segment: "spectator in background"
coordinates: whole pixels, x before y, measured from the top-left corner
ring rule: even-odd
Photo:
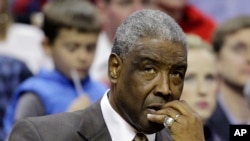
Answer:
[[[14,91],[18,86],[21,83],[28,78],[32,76],[32,74],[31,72],[24,63],[16,59],[9,57],[0,55],[0,141],[4,141],[5,135],[3,127],[3,118],[11,97],[14,92]]]
[[[10,17],[8,9],[8,4],[7,0],[0,0],[0,40],[1,42],[5,40],[6,38],[8,27],[10,23]]]
[[[250,123],[250,110],[249,105],[246,99],[243,94],[243,90],[244,86],[250,78],[250,39],[249,41],[250,33],[250,16],[244,16],[242,17],[237,17],[229,20],[219,25],[214,34],[212,42],[214,50],[217,56],[218,71],[220,78],[220,84],[218,97],[217,102],[217,106],[213,115],[208,122],[209,126],[213,128],[212,130],[218,134],[220,138],[224,141],[229,141],[229,124],[245,124]]]
[[[44,9],[44,14],[45,18],[43,28],[46,37],[43,42],[43,46],[46,52],[51,55],[55,64],[55,70],[42,70],[35,76],[21,84],[12,98],[12,100],[8,108],[4,119],[5,131],[9,132],[14,122],[26,117],[47,115],[64,112],[69,108],[74,100],[78,98],[87,98],[90,103],[94,102],[102,96],[106,89],[102,84],[92,81],[89,76],[88,71],[94,58],[97,38],[100,30],[100,24],[95,7],[88,2],[83,0],[53,0],[46,5]]]
[[[199,36],[204,40],[210,43],[211,35],[215,27],[215,23],[209,18],[204,15],[199,11],[195,8],[187,3],[187,0],[154,0],[155,5],[160,9],[163,11],[164,11],[174,18],[184,31],[185,33],[194,34],[198,35]]]
[[[3,128],[3,117],[5,113],[6,108],[13,93],[17,86],[26,79],[31,76],[32,76],[32,74],[25,64],[22,62],[18,60],[11,57],[0,55],[0,141],[4,141],[5,137],[4,131]],[[10,21],[10,18],[7,7],[7,0],[0,0],[0,48],[5,47],[6,34],[7,34],[8,29]]]
[[[241,15],[250,15],[250,7],[249,9],[250,1],[248,0],[239,0],[241,1],[233,0],[188,0],[188,2],[192,5],[196,7],[210,17],[217,23],[219,24],[233,17]]]
[[[207,121],[212,114],[215,108],[216,104],[216,90],[218,86],[218,78],[217,76],[215,56],[210,45],[204,41],[196,35],[189,34],[187,37],[188,47],[189,45],[188,52],[188,67],[185,78],[184,82],[184,86],[181,98],[181,100],[185,100],[201,117],[203,121],[204,127],[205,137],[206,141],[219,141],[216,135],[206,124]]]
[[[10,3],[10,7],[6,6],[5,8],[10,8],[11,12],[12,10],[11,16],[13,16],[9,19],[15,19],[11,22],[9,27],[7,31],[6,39],[4,47],[0,47],[0,54],[11,56],[20,60],[24,62],[34,74],[38,72],[40,68],[47,68],[51,69],[53,68],[53,64],[50,57],[46,56],[42,49],[41,43],[43,38],[44,38],[44,35],[40,28],[29,23],[31,22],[26,22],[24,21],[29,21],[31,17],[30,16],[40,11],[41,6],[42,8],[42,3],[38,3],[40,2],[36,0],[15,0]],[[16,17],[22,17],[21,19],[27,19],[25,20],[18,20],[19,18]]]
[[[103,30],[99,36],[97,46],[97,50],[95,58],[90,72],[94,79],[100,80],[104,83],[109,86],[109,82],[107,74],[108,58],[111,51],[114,35],[117,28],[126,17],[133,12],[140,9],[145,8],[151,8],[152,4],[151,5],[151,0],[97,0],[96,3],[97,7],[99,11],[102,22],[102,26]]]
[[[36,21],[36,16],[41,12],[43,5],[48,1],[46,0],[13,0],[11,4],[11,14],[12,12],[14,22],[27,24],[36,25],[40,26],[42,24],[37,22],[39,21]]]

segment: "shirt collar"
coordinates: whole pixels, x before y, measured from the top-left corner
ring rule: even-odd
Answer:
[[[107,90],[101,100],[101,108],[104,119],[105,122],[110,133],[112,140],[113,141],[132,141],[136,134],[136,133],[135,129],[126,122],[112,107],[108,99],[108,95],[107,94],[109,90]],[[149,134],[151,135],[146,135],[149,141],[154,141],[155,139],[155,134]]]
[[[240,122],[236,120],[230,113],[228,109],[225,105],[224,100],[223,102],[222,97],[220,93],[218,96],[218,103],[221,107],[224,112],[224,113],[228,120],[230,124],[237,124]]]

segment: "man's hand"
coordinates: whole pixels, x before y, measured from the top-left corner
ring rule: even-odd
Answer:
[[[165,127],[169,129],[172,137],[174,141],[205,141],[204,136],[203,128],[203,124],[201,119],[199,115],[191,109],[185,101],[175,101],[165,104],[161,109],[157,111],[153,114],[148,114],[148,120],[152,121],[157,123],[164,124],[165,118],[169,118],[170,117],[174,119],[174,122],[168,127],[169,126]],[[178,115],[180,116],[175,116]]]

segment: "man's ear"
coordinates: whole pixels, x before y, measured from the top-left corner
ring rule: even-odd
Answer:
[[[46,55],[50,56],[52,51],[51,45],[48,39],[48,38],[45,37],[42,41],[42,43],[43,51],[44,51]]]
[[[117,83],[117,79],[118,79],[121,72],[122,65],[122,61],[120,57],[116,54],[112,53],[109,58],[108,65],[108,73],[111,83]]]

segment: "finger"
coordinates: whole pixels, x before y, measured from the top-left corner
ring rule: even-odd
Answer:
[[[193,113],[197,113],[195,111],[190,108],[190,107],[185,101],[181,100],[175,100],[177,101],[170,102],[164,105],[163,108],[167,108],[170,107],[178,111],[181,115],[185,115],[188,116]]]
[[[152,122],[157,122],[155,123],[163,124],[164,120],[167,116],[165,115],[161,115],[151,114],[147,114],[147,119]]]
[[[166,115],[175,119],[177,115],[178,117],[180,114],[180,112],[175,109],[174,109],[170,107],[166,107],[168,108],[163,108],[155,112],[155,114],[164,115]]]

